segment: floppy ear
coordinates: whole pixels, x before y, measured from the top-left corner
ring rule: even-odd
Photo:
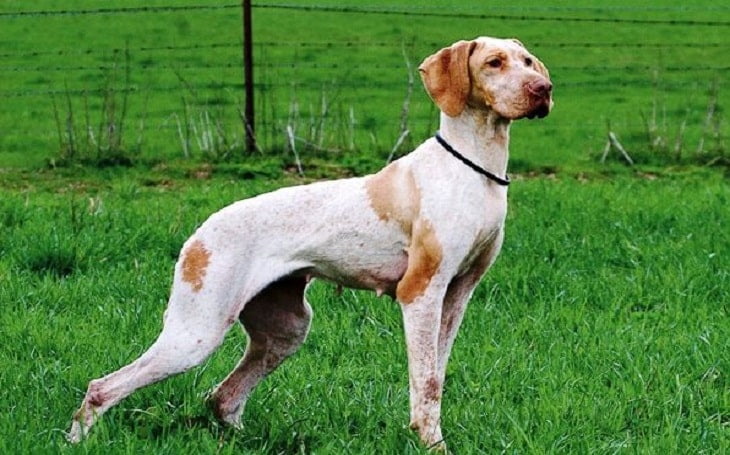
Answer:
[[[452,117],[458,116],[464,110],[470,91],[469,58],[476,44],[474,41],[460,41],[426,58],[419,67],[419,71],[428,94],[443,112]]]

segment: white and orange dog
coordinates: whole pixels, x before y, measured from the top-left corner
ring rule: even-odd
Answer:
[[[408,357],[410,396],[410,423],[427,446],[443,445],[440,411],[446,364],[466,306],[475,286],[501,250],[507,202],[506,174],[510,123],[516,119],[547,116],[552,106],[551,84],[547,70],[519,41],[483,37],[470,41],[460,41],[426,58],[419,69],[427,91],[441,111],[440,134],[374,175],[287,188],[234,203],[211,216],[185,244],[175,268],[173,284],[161,334],[151,347],[136,361],[102,378],[91,381],[81,406],[74,416],[68,440],[79,442],[104,412],[137,389],[198,365],[218,347],[227,331],[239,320],[250,339],[242,360],[210,396],[218,419],[235,426],[241,425],[241,415],[252,388],[301,346],[308,333],[312,311],[304,295],[310,278],[321,278],[349,287],[367,289],[396,298],[402,309]]]

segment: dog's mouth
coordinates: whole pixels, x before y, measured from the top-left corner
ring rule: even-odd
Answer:
[[[551,101],[547,100],[542,102],[534,109],[524,116],[529,119],[542,118],[546,117],[550,112],[550,102]]]

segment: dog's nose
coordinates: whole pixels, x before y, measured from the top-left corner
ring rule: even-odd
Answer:
[[[529,93],[537,97],[544,98],[548,98],[552,90],[552,85],[549,81],[542,79],[537,79],[539,80],[534,80],[527,83],[524,85]]]

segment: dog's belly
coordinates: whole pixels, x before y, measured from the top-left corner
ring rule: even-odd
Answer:
[[[378,251],[362,251],[360,257],[355,260],[351,257],[323,257],[315,261],[312,267],[308,272],[313,276],[331,281],[343,286],[352,288],[373,290],[379,295],[383,294],[394,296],[396,287],[407,269],[408,257],[403,248],[395,251],[376,250]]]
[[[350,224],[341,219],[336,229],[319,229],[316,237],[309,235],[308,243],[300,245],[293,257],[297,263],[307,264],[304,272],[315,277],[325,279],[346,287],[373,290],[379,294],[394,295],[396,286],[405,273],[408,263],[407,247],[408,239],[401,231],[379,221],[375,221],[364,229],[356,224]]]

